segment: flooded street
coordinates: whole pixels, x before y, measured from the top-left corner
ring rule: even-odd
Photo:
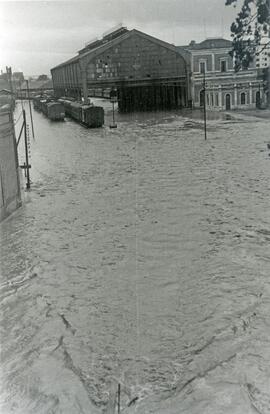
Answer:
[[[105,127],[97,130],[86,129],[69,119],[62,123],[52,123],[40,113],[34,112],[36,139],[31,141],[31,191],[24,194],[24,206],[1,224],[1,414],[102,413],[108,408],[108,401],[119,383],[123,384],[122,411],[126,413],[207,414],[235,414],[270,413],[270,215],[269,211],[270,161],[267,148],[270,120],[235,115],[230,119],[213,119],[209,121],[208,140],[204,142],[204,133],[201,120],[188,118],[189,114],[159,113],[117,115],[118,128],[110,131],[111,113],[107,114]],[[16,118],[21,111],[18,103]]]

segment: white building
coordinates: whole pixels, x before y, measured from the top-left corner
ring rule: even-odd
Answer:
[[[260,69],[264,69],[270,67],[270,40],[268,36],[264,36],[261,40],[261,42],[260,46],[258,46],[256,54],[256,68]]]
[[[228,40],[220,38],[210,38],[198,43],[192,41],[189,45],[178,47],[179,52],[183,54],[189,62],[191,73],[191,95],[193,107],[202,107],[204,100],[204,77],[206,84],[206,104],[208,109],[226,110],[237,109],[248,109],[258,107],[266,102],[266,98],[263,86],[263,81],[258,76],[258,71],[253,61],[247,70],[241,70],[235,73],[233,59],[229,53],[232,48],[232,42]]]

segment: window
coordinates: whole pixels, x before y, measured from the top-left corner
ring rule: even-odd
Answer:
[[[219,97],[217,93],[215,96],[216,100],[215,104],[217,105],[215,106],[219,106]]]
[[[221,70],[221,72],[226,72],[227,70],[227,64],[226,60],[221,60],[220,64]]]
[[[241,105],[245,105],[246,103],[246,96],[244,92],[242,94],[241,92],[240,99]]]
[[[210,96],[211,96],[211,106],[214,106],[214,96],[212,92]]]
[[[205,73],[206,71],[206,62],[200,62],[199,66],[200,68],[200,73]]]

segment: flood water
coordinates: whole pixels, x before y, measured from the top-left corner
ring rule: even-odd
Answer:
[[[190,113],[150,113],[117,116],[118,129],[110,129],[111,113],[107,113],[105,127],[97,130],[86,129],[69,119],[61,123],[52,123],[40,113],[34,112],[35,140],[31,139],[31,191],[23,192],[24,206],[1,224],[1,401],[0,410],[2,414],[89,413],[109,412],[117,385],[121,383],[122,413],[250,414],[270,412],[270,217],[269,209],[270,159],[267,148],[270,121],[239,115],[230,119],[220,116],[208,121],[208,140],[204,140],[203,124],[199,117],[190,118]],[[20,143],[20,161],[24,162],[23,149]],[[14,117],[18,119],[21,109],[19,103]]]

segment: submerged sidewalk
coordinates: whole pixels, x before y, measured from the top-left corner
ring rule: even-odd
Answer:
[[[270,108],[268,109],[259,109],[241,110],[236,110],[232,113],[237,114],[237,113],[249,116],[252,116],[264,119],[269,119],[270,121]]]

